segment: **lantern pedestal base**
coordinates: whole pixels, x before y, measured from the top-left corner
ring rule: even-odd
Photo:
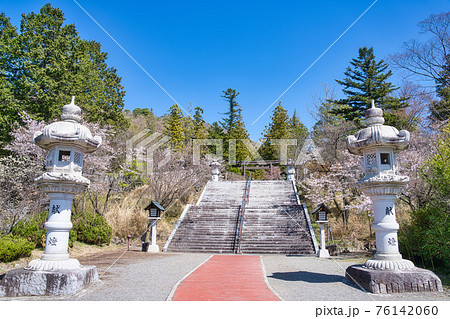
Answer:
[[[28,265],[29,266],[24,268],[27,270],[36,270],[49,271],[70,270],[77,269],[81,267],[80,262],[76,259],[68,259],[70,258],[63,260],[51,260],[39,259],[31,261]]]
[[[159,253],[160,251],[159,246],[157,245],[149,245],[148,248],[147,252],[150,253]]]
[[[159,253],[160,251],[159,246],[155,244],[155,245],[150,244],[152,243],[144,243],[146,242],[142,243],[142,250],[143,252],[154,253]]]
[[[429,291],[443,291],[441,280],[431,271],[415,267],[410,269],[385,269],[381,270],[377,269],[370,269],[360,265],[355,265],[347,268],[346,271],[346,278],[361,287],[370,292],[379,294],[386,293],[422,292]]]
[[[321,258],[326,258],[330,257],[329,253],[327,249],[319,249],[318,253],[317,254],[318,257]]]
[[[76,269],[51,271],[33,270],[22,268],[12,270],[0,277],[0,296],[8,297],[29,296],[56,295],[72,295],[87,287],[98,279],[98,274],[96,266],[81,266]]]
[[[376,259],[370,259],[365,262],[364,267],[366,268],[380,270],[392,270],[397,269],[401,270],[406,269],[411,269],[415,268],[414,264],[410,261],[405,259],[401,259],[401,254],[400,259],[394,260],[396,259],[392,260],[386,259],[387,260],[380,259],[374,258]]]

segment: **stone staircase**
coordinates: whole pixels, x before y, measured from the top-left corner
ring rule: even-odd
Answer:
[[[252,181],[251,186],[249,201],[245,211],[241,244],[241,252],[251,254],[277,253],[282,254],[313,254],[315,251],[308,224],[304,214],[303,207],[297,204],[295,193],[291,181]]]
[[[302,206],[297,204],[295,192],[290,181],[252,181],[251,184],[249,200],[246,207],[240,248],[242,253],[255,254],[273,253],[288,254],[314,254],[314,246]],[[165,250],[173,252],[195,252],[234,253],[237,244],[236,237],[238,219],[246,182],[242,181],[223,181],[215,182],[209,181],[197,205],[189,207],[186,214],[174,231],[166,246]]]

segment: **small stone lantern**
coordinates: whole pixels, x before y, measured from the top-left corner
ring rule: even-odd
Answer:
[[[365,112],[365,122],[368,127],[361,130],[355,135],[347,136],[347,147],[349,152],[363,157],[361,162],[365,175],[358,183],[363,192],[370,197],[373,204],[374,221],[373,228],[375,232],[377,249],[374,258],[366,261],[363,267],[355,266],[348,267],[345,275],[369,291],[377,293],[384,292],[395,292],[410,291],[407,289],[432,290],[443,289],[439,278],[430,271],[416,268],[411,261],[403,259],[399,251],[397,233],[399,225],[396,221],[395,208],[394,204],[397,196],[409,181],[409,177],[398,175],[396,153],[409,147],[410,132],[404,130],[398,131],[395,127],[384,125],[383,110],[376,107],[372,99],[372,107]]]
[[[211,168],[211,181],[219,181],[220,167],[220,163],[216,161],[215,161],[210,164]]]
[[[326,204],[322,203],[311,213],[316,216],[316,223],[319,224],[320,228],[320,248],[317,254],[319,258],[325,258],[330,256],[328,250],[326,249],[325,234],[325,225],[328,224],[328,214],[332,213],[331,212],[325,205]]]
[[[149,212],[147,231],[146,231],[143,244],[142,245],[142,251],[153,253],[157,253],[160,251],[156,241],[156,229],[157,221],[161,219],[161,212],[166,211],[159,203],[155,201],[151,201],[151,203],[144,209]],[[149,242],[150,236],[149,230],[151,226],[151,246]]]
[[[35,132],[34,141],[38,146],[48,151],[45,166],[46,172],[35,180],[39,188],[49,195],[50,201],[48,216],[48,221],[44,224],[47,231],[45,250],[41,258],[30,262],[26,268],[12,271],[5,276],[6,287],[10,281],[14,285],[7,288],[7,295],[13,296],[28,295],[42,295],[53,294],[60,295],[73,294],[82,289],[99,277],[95,266],[81,266],[78,260],[69,258],[68,248],[69,232],[72,227],[71,218],[72,203],[75,195],[82,193],[89,185],[90,181],[82,175],[83,162],[84,154],[96,151],[102,142],[99,136],[93,137],[89,129],[80,123],[81,119],[81,109],[74,102],[73,96],[71,103],[62,107],[61,121],[57,121],[45,126],[42,132]]]
[[[286,179],[290,181],[295,181],[295,168],[292,160],[290,158],[287,163],[286,170]]]

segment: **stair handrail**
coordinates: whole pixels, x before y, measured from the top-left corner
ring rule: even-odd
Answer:
[[[246,206],[249,200],[250,188],[251,184],[252,172],[251,173],[250,171],[248,180],[246,182],[242,203],[241,207],[240,205],[240,210],[238,220],[238,230],[236,233],[237,237],[238,238],[234,240],[238,242],[237,249],[235,246],[235,253],[240,253],[241,251],[241,242],[242,238],[243,224]]]
[[[299,197],[297,188],[293,179],[292,182],[292,186],[294,191],[297,204],[302,207],[303,212],[306,220],[311,237],[313,245],[316,254],[319,250],[318,244],[317,242],[314,231],[312,227],[311,221],[310,219],[308,210],[306,204],[302,203],[301,202]]]

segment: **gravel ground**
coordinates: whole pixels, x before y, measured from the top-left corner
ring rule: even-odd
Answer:
[[[348,301],[424,301],[428,300],[441,301],[450,300],[450,293],[447,289],[443,292],[413,293],[391,294],[377,294],[367,293],[353,284],[349,283],[345,277],[345,269],[349,266],[361,263],[357,261],[338,257],[327,259],[322,259],[306,256],[294,256],[264,255],[263,260],[269,284],[278,294],[283,300],[292,301],[319,301],[324,300],[339,301],[343,300]]]

